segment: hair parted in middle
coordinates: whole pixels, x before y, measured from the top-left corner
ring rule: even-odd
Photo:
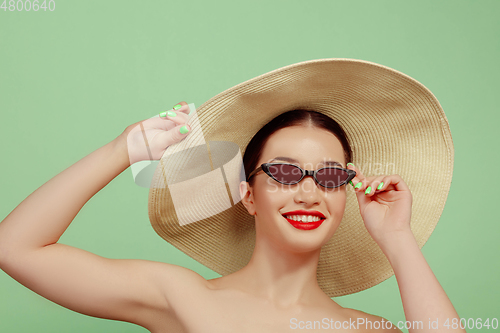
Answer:
[[[245,150],[243,158],[243,163],[245,171],[245,175],[249,175],[254,169],[258,167],[257,164],[260,159],[264,146],[271,135],[277,131],[284,128],[294,126],[310,126],[323,129],[329,131],[337,137],[343,147],[346,164],[352,161],[352,151],[351,146],[343,129],[335,120],[319,112],[311,110],[296,109],[285,112],[277,116],[265,125],[252,137]],[[254,183],[253,176],[249,181],[251,187]]]

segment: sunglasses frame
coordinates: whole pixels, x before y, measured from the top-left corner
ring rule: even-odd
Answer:
[[[282,184],[289,185],[293,185],[298,183],[306,176],[312,176],[315,182],[319,185],[323,187],[333,189],[341,186],[346,184],[356,176],[356,171],[339,167],[330,166],[326,166],[316,170],[305,170],[298,166],[294,164],[288,163],[264,163],[253,171],[250,174],[247,178],[247,182],[258,172],[262,170],[270,177],[276,181]],[[334,187],[325,186],[319,183],[315,175],[321,170],[325,169],[327,168],[340,169],[348,173],[348,178],[342,183]],[[302,174],[301,178],[296,182],[292,183],[284,183],[275,178],[269,170],[269,167],[274,165],[290,165],[297,168],[301,170]]]

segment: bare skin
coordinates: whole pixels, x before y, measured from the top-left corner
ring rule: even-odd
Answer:
[[[134,137],[142,138],[142,133],[136,129],[139,122],[128,127],[119,137],[85,157],[50,180],[30,195],[0,223],[0,268],[19,282],[42,296],[67,308],[91,316],[134,323],[154,332],[290,332],[303,327],[307,332],[322,331],[319,327],[307,329],[307,323],[318,321],[325,325],[324,319],[343,322],[359,318],[381,322],[384,318],[339,306],[319,288],[316,279],[316,269],[321,247],[333,234],[341,221],[345,206],[346,186],[327,191],[307,176],[293,188],[272,192],[270,178],[262,173],[257,174],[253,188],[243,181],[240,186],[243,202],[249,213],[255,216],[257,239],[252,259],[242,270],[220,278],[207,280],[191,270],[175,265],[145,260],[109,259],[57,242],[82,207],[90,198],[135,161],[145,159],[139,145],[130,150]],[[403,180],[397,175],[365,178],[358,169],[354,184],[362,182],[361,188],[356,189],[361,214],[371,235],[387,256],[395,271],[407,320],[422,320],[426,323],[429,317],[444,320],[458,317],[451,303],[424,259],[409,228],[411,208],[411,194]],[[279,156],[296,158],[302,168],[316,169],[324,157],[346,164],[339,141],[329,132],[308,127],[292,127],[276,131],[265,146],[259,164]],[[165,127],[153,129],[144,125],[147,136],[151,141],[149,153],[157,160],[168,145],[177,142],[187,135],[179,135],[178,130],[186,121],[187,102],[180,102],[183,106],[175,118],[162,119]],[[319,210],[328,218],[318,229],[307,231],[295,229],[280,214],[297,209]],[[386,184],[380,189],[365,196],[364,191],[369,185],[375,189],[382,180]],[[426,326],[418,332],[446,330],[429,330]],[[163,140],[154,142],[155,136]],[[362,327],[356,331],[368,331]],[[400,331],[394,328],[385,331]]]

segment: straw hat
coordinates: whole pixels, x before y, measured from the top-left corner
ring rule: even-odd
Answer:
[[[197,109],[197,120],[191,124],[191,133],[182,141],[183,147],[165,152],[154,173],[149,194],[149,217],[154,230],[164,239],[186,254],[221,275],[227,275],[244,267],[250,260],[255,244],[254,216],[249,215],[239,198],[238,185],[245,177],[242,173],[241,154],[252,137],[262,126],[281,113],[295,109],[316,110],[336,120],[345,131],[353,151],[353,162],[366,177],[387,174],[399,174],[410,188],[413,198],[411,228],[420,248],[424,245],[433,231],[443,211],[452,180],[454,149],[448,121],[437,99],[428,89],[414,79],[393,69],[371,62],[349,59],[319,59],[294,64],[271,71],[230,88],[207,101]],[[319,286],[331,298],[365,290],[389,278],[394,273],[387,259],[365,228],[354,191],[349,188],[343,220],[333,237],[322,247],[317,272]]]

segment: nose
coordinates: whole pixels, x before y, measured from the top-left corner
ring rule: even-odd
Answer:
[[[295,194],[294,199],[297,203],[304,203],[308,205],[318,204],[321,198],[321,190],[317,187],[321,185],[316,183],[312,176],[306,176],[296,185],[298,186],[297,191]]]

